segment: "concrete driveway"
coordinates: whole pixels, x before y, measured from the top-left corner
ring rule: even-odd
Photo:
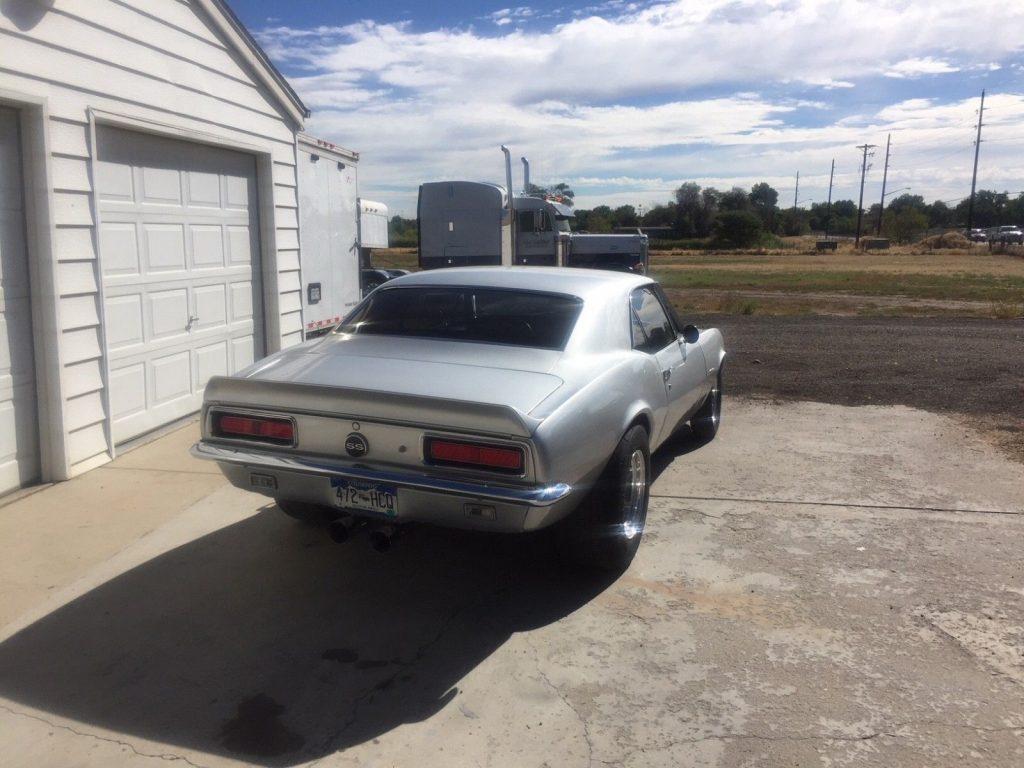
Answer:
[[[959,421],[901,407],[851,408],[810,403],[780,404],[732,399],[717,441],[698,450],[683,438],[655,457],[658,471],[647,536],[633,567],[616,579],[585,578],[554,568],[544,538],[513,540],[421,529],[381,556],[359,540],[339,548],[321,532],[292,522],[258,497],[227,487],[213,469],[186,457],[194,425],[132,452],[107,467],[0,507],[0,763],[6,766],[282,765],[381,766],[1018,766],[1024,763],[1024,466],[1005,458]]]

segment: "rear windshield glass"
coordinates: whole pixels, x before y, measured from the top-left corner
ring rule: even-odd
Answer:
[[[557,294],[464,286],[418,286],[378,289],[337,331],[341,333],[387,335],[499,344],[557,350],[564,350],[582,306],[581,299]]]

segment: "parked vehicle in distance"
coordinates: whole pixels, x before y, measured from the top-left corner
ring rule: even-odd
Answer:
[[[362,296],[366,296],[381,285],[390,280],[410,273],[408,270],[396,269],[370,268],[361,270]]]
[[[562,199],[525,192],[513,194],[510,154],[503,146],[506,166],[506,187],[484,182],[448,181],[425,183],[420,186],[417,207],[419,264],[423,270],[457,266],[523,265],[576,267],[645,273],[648,267],[649,238],[644,234],[589,234],[572,232],[573,208]],[[531,190],[528,161],[523,157],[523,190]]]
[[[987,235],[985,233],[982,229],[975,228],[968,231],[967,236],[970,241],[984,243],[988,241]]]
[[[700,440],[714,438],[721,418],[724,347],[720,331],[681,324],[656,282],[644,276],[604,271],[553,268],[497,267],[436,270],[405,275],[381,286],[327,336],[275,354],[231,377],[213,377],[206,388],[201,422],[202,438],[191,450],[196,457],[216,461],[233,485],[273,497],[284,512],[300,519],[329,521],[331,536],[340,541],[367,524],[375,547],[386,549],[401,524],[415,521],[454,527],[506,532],[534,531],[559,523],[567,546],[587,563],[623,568],[635,553],[645,526],[651,479],[650,454],[687,421]]]
[[[1003,225],[998,227],[990,228],[986,232],[988,242],[1000,244],[1024,244],[1024,232],[1019,226],[1013,225]]]

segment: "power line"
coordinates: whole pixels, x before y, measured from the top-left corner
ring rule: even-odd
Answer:
[[[981,139],[981,131],[983,122],[985,91],[983,88],[977,124],[977,134],[975,142],[975,152],[971,188],[969,208],[968,207],[967,228],[969,232],[973,226],[973,214],[976,188],[977,172],[979,159]]]

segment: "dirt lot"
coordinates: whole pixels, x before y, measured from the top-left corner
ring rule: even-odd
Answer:
[[[729,353],[727,390],[742,395],[764,395],[787,400],[809,400],[849,405],[899,404],[934,411],[966,415],[1004,446],[1024,460],[1024,320],[1009,320],[811,316],[780,317],[693,315],[697,324],[722,328]]]

